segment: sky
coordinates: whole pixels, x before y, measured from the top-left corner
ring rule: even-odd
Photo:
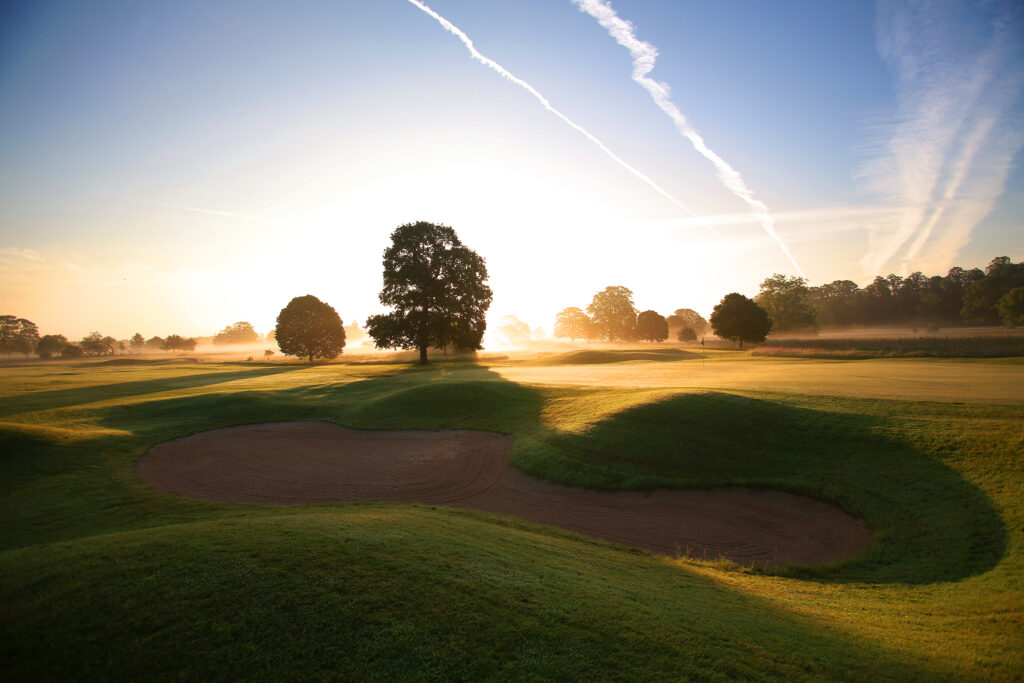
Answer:
[[[1020,2],[812,0],[672,0],[437,0],[180,2],[10,2],[0,9],[0,308],[75,340],[94,330],[122,339],[135,334],[205,336],[243,319],[265,333],[290,298],[311,293],[335,307],[346,324],[386,310],[379,302],[382,254],[395,227],[422,219],[451,226],[487,263],[492,290],[491,329],[507,314],[549,331],[559,309],[587,305],[595,292],[613,284],[630,287],[639,310],[711,309],[729,291],[755,296],[760,282],[774,273],[806,277],[812,286],[845,278],[866,286],[875,275],[983,266],[996,255],[1024,261],[1024,6]]]

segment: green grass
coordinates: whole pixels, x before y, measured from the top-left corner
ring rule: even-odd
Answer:
[[[443,363],[424,370],[386,364],[50,364],[8,367],[0,377],[0,515],[0,598],[5,606],[2,670],[6,679],[83,678],[653,679],[1012,679],[1024,668],[1024,402],[936,402],[887,399],[884,382],[871,396],[849,397],[842,382],[820,373],[818,395],[764,390],[760,380],[721,387],[543,384],[509,382],[505,368]],[[356,428],[485,429],[516,435],[513,463],[532,474],[564,483],[607,489],[744,485],[784,489],[828,500],[868,520],[876,540],[864,555],[833,566],[758,572],[722,563],[663,558],[511,519],[476,512],[385,504],[273,507],[195,502],[152,490],[135,478],[133,466],[152,444],[229,424],[318,418]],[[701,361],[684,358],[651,364],[633,358],[628,367],[673,377]],[[943,360],[913,364],[925,381]],[[985,383],[989,365],[959,366]],[[782,360],[742,358],[754,369]]]
[[[816,338],[772,340],[754,350],[752,355],[759,356],[854,359],[907,357],[932,358],[991,358],[1024,356],[1024,333],[1007,331],[998,334],[951,336],[861,337],[820,339]]]
[[[700,358],[700,352],[675,348],[652,348],[648,349],[581,350],[567,352],[544,357],[537,361],[536,365],[580,365],[618,363],[637,361],[661,361],[668,362],[686,359]]]

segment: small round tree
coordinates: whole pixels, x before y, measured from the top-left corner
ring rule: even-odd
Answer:
[[[346,337],[342,321],[333,307],[311,295],[293,298],[279,313],[275,329],[275,335],[279,349],[286,355],[306,357],[312,362],[317,358],[334,359],[342,352]]]
[[[678,330],[677,337],[678,341],[683,342],[689,342],[696,341],[697,337],[697,334],[693,327],[685,326]]]
[[[744,341],[757,343],[764,341],[772,326],[772,322],[769,318],[765,310],[752,300],[738,293],[730,293],[725,296],[719,304],[715,306],[710,319],[710,323],[716,335],[722,338],[738,341],[741,349]]]
[[[668,339],[668,325],[665,317],[652,310],[648,310],[640,313],[637,318],[636,329],[636,334],[639,339],[654,342],[660,342]]]

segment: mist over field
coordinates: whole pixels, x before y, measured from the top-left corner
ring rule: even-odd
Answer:
[[[472,0],[136,2],[9,3],[0,10],[0,569],[0,679],[5,680],[516,680],[1011,681],[1024,672],[1024,164],[1024,5],[1019,0],[859,1]]]

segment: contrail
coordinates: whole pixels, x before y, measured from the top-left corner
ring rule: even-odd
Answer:
[[[572,0],[582,10],[597,20],[619,44],[628,49],[633,59],[633,80],[646,89],[660,109],[668,115],[682,135],[691,142],[696,151],[712,163],[722,184],[750,207],[767,233],[774,239],[799,274],[805,278],[803,271],[775,229],[775,220],[766,205],[755,197],[739,173],[723,159],[707,146],[703,139],[689,124],[686,118],[671,100],[669,88],[666,84],[651,79],[648,75],[654,68],[658,50],[649,43],[637,39],[631,23],[620,18],[606,0]]]
[[[878,52],[893,73],[898,103],[892,121],[879,127],[879,134],[864,147],[869,156],[859,175],[866,189],[883,201],[903,208],[892,220],[870,224],[869,250],[860,261],[865,272],[881,272],[886,265],[896,265],[899,271],[948,267],[1004,193],[1015,157],[1024,144],[1024,131],[1014,110],[1024,89],[1024,74],[1019,67],[1024,51],[1020,40],[1024,27],[1024,15],[1019,2],[993,2],[977,7],[950,3],[881,2],[877,6],[876,40]],[[966,10],[990,25],[986,40],[960,44],[961,14]]]
[[[657,184],[650,178],[630,165],[614,153],[599,139],[552,106],[546,98],[527,82],[511,73],[498,63],[480,53],[475,47],[472,41],[463,31],[419,0],[409,0],[409,2],[436,20],[443,28],[457,37],[463,43],[474,59],[493,70],[506,79],[526,90],[540,102],[543,107],[585,137],[619,165],[691,216],[698,215]],[[719,238],[723,236],[710,226],[705,227]]]
[[[244,219],[269,224],[287,226],[294,226],[295,223],[254,215],[222,210],[218,210],[167,203],[157,203],[156,205],[188,211]]]

